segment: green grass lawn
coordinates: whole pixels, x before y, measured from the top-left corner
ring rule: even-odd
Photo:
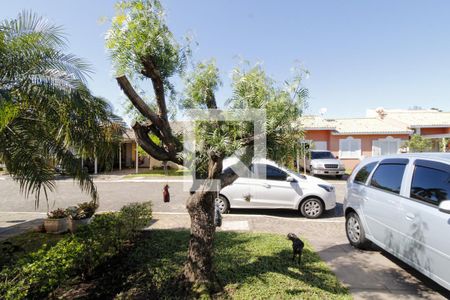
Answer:
[[[33,232],[32,231],[16,236],[12,237],[0,242],[0,269],[9,265],[13,264],[18,260],[27,255],[45,247],[52,247],[60,240],[65,236],[63,235],[58,235]],[[20,247],[14,250],[14,246]]]
[[[215,267],[219,280],[223,287],[223,291],[213,296],[214,299],[351,299],[348,290],[342,286],[336,277],[307,243],[301,265],[291,261],[291,242],[284,236],[273,234],[251,233],[217,232],[215,244]],[[86,298],[106,299],[177,299],[184,298],[184,292],[175,284],[177,276],[181,271],[186,257],[189,235],[189,231],[151,230],[143,234],[128,250],[101,267],[94,275],[87,279],[75,278],[57,290],[54,296],[65,298],[82,295]],[[51,244],[58,238],[36,233],[29,233],[14,240],[25,245],[28,238],[34,246],[27,246],[27,249],[37,249],[39,242]]]
[[[216,242],[215,265],[218,276],[224,287],[224,293],[216,296],[219,300],[229,298],[240,299],[349,299],[348,291],[341,285],[335,276],[309,245],[305,247],[302,265],[292,262],[291,242],[284,236],[273,234],[218,232],[216,236]],[[147,253],[152,259],[145,260],[150,263],[149,267],[159,275],[155,281],[160,288],[163,295],[171,294],[169,290],[164,290],[164,282],[170,275],[179,271],[185,258],[188,232],[158,231],[153,231],[152,236],[146,242],[160,241],[151,246],[152,250]],[[177,249],[169,258],[165,253],[171,249]]]
[[[166,176],[164,170],[156,169],[158,170],[149,170],[142,172],[138,174],[129,174],[124,177],[125,178],[147,177],[162,177]],[[172,170],[168,170],[168,176],[180,176],[189,175],[190,173],[189,171],[185,170],[174,170],[170,169]]]

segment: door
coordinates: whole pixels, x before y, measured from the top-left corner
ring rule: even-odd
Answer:
[[[450,238],[450,215],[439,211],[438,206],[441,201],[450,200],[450,166],[442,163],[423,160],[416,160],[413,167],[413,175],[411,179],[409,199],[405,197],[403,205],[404,209],[401,229],[405,236],[400,253],[404,259],[430,277],[448,287],[450,286]]]
[[[405,170],[408,159],[384,159],[377,167],[374,171],[362,200],[362,210],[370,233],[374,242],[387,249],[392,252],[396,252],[400,242],[399,223],[398,221],[401,216],[401,198],[400,193]]]
[[[363,204],[364,206],[364,201],[367,197],[366,192],[367,194],[367,189],[366,185],[371,174],[374,169],[378,163],[378,160],[367,164],[360,168],[357,172],[352,182],[348,186],[347,193],[348,193],[345,197],[350,201],[352,206],[358,207],[362,209]],[[360,216],[366,230],[366,234],[370,235],[371,234],[368,227],[365,224],[365,219],[364,215]]]
[[[250,202],[252,207],[267,208],[292,208],[301,193],[301,191],[298,182],[288,182],[287,180],[288,174],[284,171],[274,166],[263,164],[254,164],[254,187],[253,185],[254,197]]]
[[[252,206],[250,202],[255,192],[256,181],[249,170],[246,170],[230,185],[227,186],[220,191],[229,201],[232,208],[248,208]],[[225,173],[228,169],[224,171]],[[250,169],[252,168],[250,165]]]

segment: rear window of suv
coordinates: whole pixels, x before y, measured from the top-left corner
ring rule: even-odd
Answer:
[[[355,175],[354,182],[357,183],[364,184],[366,183],[369,176],[377,164],[379,162],[373,162],[366,165],[358,171],[359,172]]]
[[[393,193],[400,194],[401,186],[406,164],[400,163],[380,163],[380,164],[375,171],[371,179],[370,185],[374,187],[388,191]]]
[[[411,186],[410,198],[411,198],[427,202],[438,206],[441,201],[450,199],[450,166],[440,163],[435,162],[417,161],[415,164],[415,168]]]

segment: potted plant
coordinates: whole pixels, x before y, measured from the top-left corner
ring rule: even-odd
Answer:
[[[99,204],[92,202],[86,202],[78,204],[78,206],[74,207],[68,207],[69,217],[69,221],[68,223],[70,232],[75,232],[80,225],[86,225],[90,223]]]
[[[47,213],[47,219],[44,220],[44,227],[46,232],[49,233],[61,233],[67,231],[68,227],[67,216],[68,216],[67,211],[60,208],[57,209]]]

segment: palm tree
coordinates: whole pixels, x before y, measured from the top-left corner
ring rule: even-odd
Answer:
[[[45,19],[29,12],[21,12],[17,18],[0,22],[0,161],[4,162],[13,179],[17,181],[27,197],[31,194],[35,194],[35,203],[37,208],[42,191],[47,198],[47,193],[55,188],[55,172],[53,166],[55,161],[62,165],[68,174],[78,180],[81,188],[90,194],[95,202],[98,198],[97,191],[89,174],[82,169],[81,156],[96,157],[102,160],[109,159],[114,152],[114,146],[123,129],[121,120],[113,114],[111,106],[104,99],[92,96],[86,85],[86,77],[90,71],[88,64],[79,58],[63,51],[66,46],[66,39],[62,32],[61,27],[51,24]]]

